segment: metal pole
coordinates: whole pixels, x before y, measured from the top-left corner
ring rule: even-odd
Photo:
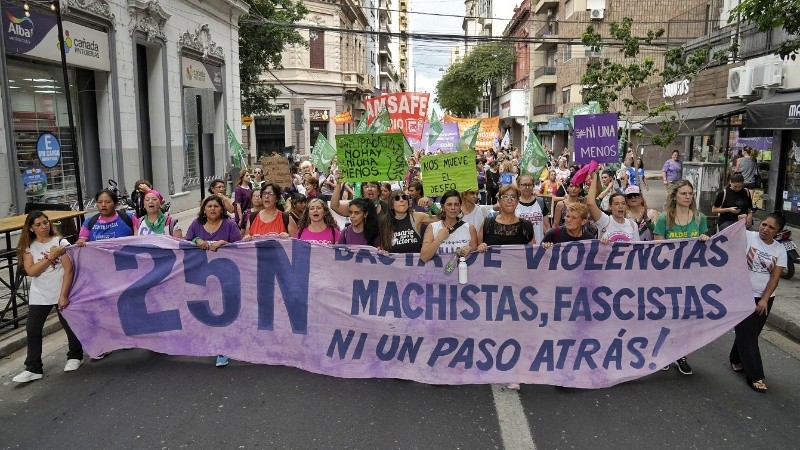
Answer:
[[[74,122],[71,96],[71,92],[66,57],[64,35],[60,3],[62,0],[57,0],[52,3],[56,13],[60,54],[64,81],[64,87],[66,98],[70,137],[71,141],[71,150],[74,166],[75,182],[77,194],[78,209],[81,210],[85,207],[83,200],[80,170],[80,165],[77,148],[77,139]]]
[[[199,180],[201,200],[201,203],[205,197],[205,183],[203,145],[203,131],[202,108],[202,97],[196,94],[197,127],[197,137],[198,159]]]

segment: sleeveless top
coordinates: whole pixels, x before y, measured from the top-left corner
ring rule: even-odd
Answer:
[[[419,253],[422,246],[422,239],[414,227],[412,221],[410,212],[402,219],[394,221],[394,227],[392,236],[391,253]]]
[[[278,210],[274,219],[268,223],[264,222],[260,217],[260,211],[253,219],[250,228],[250,236],[272,234],[279,234],[283,232],[288,232],[284,225],[282,213]]]
[[[470,244],[471,239],[469,223],[464,223],[443,241],[437,250],[437,254],[441,255],[454,253],[459,249]],[[444,226],[441,220],[431,224],[433,236],[435,237]]]

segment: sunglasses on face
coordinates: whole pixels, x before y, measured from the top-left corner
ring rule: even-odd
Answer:
[[[409,196],[405,194],[398,194],[400,195],[395,195],[393,198],[394,201],[404,200],[408,200],[409,198]]]

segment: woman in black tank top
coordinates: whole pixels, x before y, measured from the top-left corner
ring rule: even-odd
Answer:
[[[390,194],[387,211],[381,220],[381,249],[393,253],[419,253],[422,244],[420,225],[434,222],[436,217],[431,217],[424,213],[410,210],[409,196],[401,191],[395,190]]]

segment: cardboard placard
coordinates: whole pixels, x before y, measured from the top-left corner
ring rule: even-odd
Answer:
[[[282,187],[287,187],[291,186],[292,178],[290,171],[290,164],[288,158],[281,156],[265,156],[261,158],[262,170],[265,180],[279,184]]]

